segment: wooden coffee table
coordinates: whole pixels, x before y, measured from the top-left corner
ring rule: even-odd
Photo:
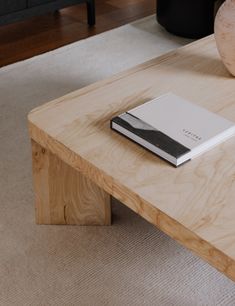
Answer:
[[[110,129],[109,122],[112,117],[157,96],[170,91],[223,116],[235,122],[235,79],[228,74],[220,60],[215,45],[214,38],[211,36],[157,58],[103,81],[99,82],[67,95],[33,110],[28,116],[33,155],[33,170],[36,200],[36,220],[38,224],[58,224],[107,225],[111,224],[110,194],[174,239],[191,250],[235,281],[235,139],[233,138],[205,154],[178,168],[174,167]]]

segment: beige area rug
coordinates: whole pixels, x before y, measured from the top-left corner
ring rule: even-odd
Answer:
[[[34,204],[31,173],[31,157],[27,131],[26,115],[33,108],[43,103],[144,61],[177,47],[186,44],[187,40],[170,35],[160,27],[152,16],[131,24],[59,49],[55,51],[0,69],[0,253],[0,305],[30,305],[34,306],[61,305],[101,306],[105,305],[116,306],[128,305],[132,306],[145,305],[173,306],[216,305],[235,305],[235,287],[234,283],[185,249],[164,234],[119,203],[113,202],[114,221],[112,227],[44,226],[36,226],[34,222]]]

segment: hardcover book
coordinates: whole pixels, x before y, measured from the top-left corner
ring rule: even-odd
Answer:
[[[176,166],[176,167],[186,162],[208,150],[229,138],[235,134],[235,124],[232,122],[216,114],[171,93],[168,93],[146,103],[119,115],[111,119],[111,128],[144,147]]]

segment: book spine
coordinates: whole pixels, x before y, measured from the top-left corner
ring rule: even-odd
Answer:
[[[112,127],[112,122],[118,125],[151,144],[170,155],[174,158],[177,159],[190,152],[190,149],[181,144],[155,128],[144,122],[138,118],[128,113],[125,113],[121,115],[116,117],[111,120],[111,129]]]

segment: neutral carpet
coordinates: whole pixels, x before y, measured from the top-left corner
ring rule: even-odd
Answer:
[[[37,306],[48,305],[115,306],[128,305],[132,306],[145,305],[173,306],[216,305],[235,305],[235,284],[230,280],[121,204],[114,201],[113,206],[114,221],[111,227],[37,226],[34,222],[34,204],[31,171],[31,156],[27,130],[26,114],[33,108],[57,97],[118,72],[177,47],[186,44],[187,40],[168,34],[158,25],[153,16],[59,49],[55,51],[0,69],[0,253],[0,305],[30,305]]]

